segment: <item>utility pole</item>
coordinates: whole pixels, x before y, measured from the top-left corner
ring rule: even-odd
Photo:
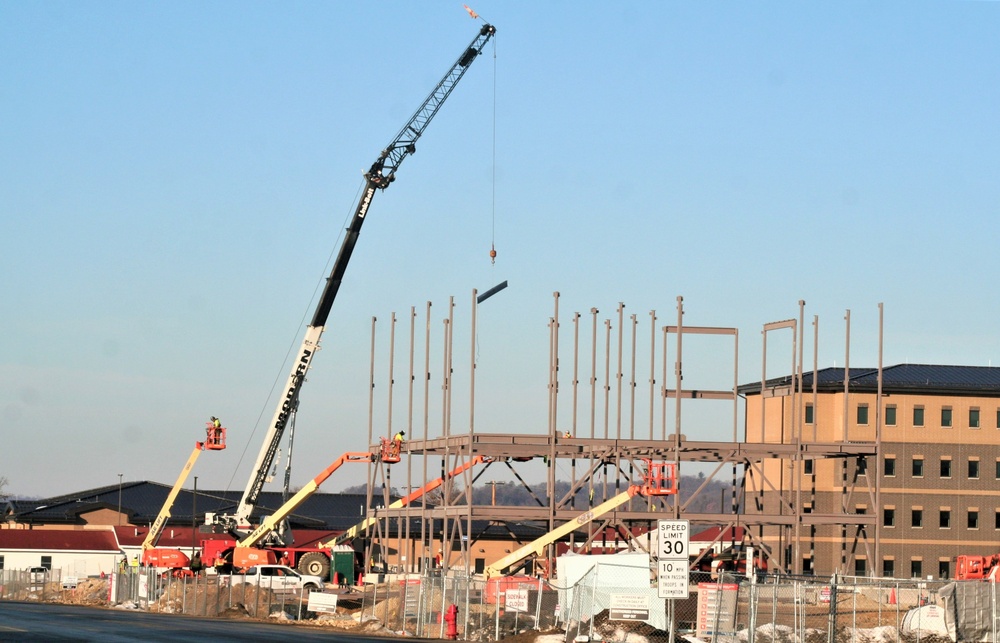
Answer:
[[[118,500],[118,525],[121,526],[121,515],[122,493],[122,483],[123,473],[118,474],[119,479]]]
[[[500,484],[503,485],[504,483],[496,481],[491,481],[489,482],[483,483],[492,486],[492,497],[491,506],[496,506],[496,485]]]
[[[192,498],[192,549],[191,558],[194,558],[196,548],[197,526],[197,484],[198,476],[194,476],[194,482]]]

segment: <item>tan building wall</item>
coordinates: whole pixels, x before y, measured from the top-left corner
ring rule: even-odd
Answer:
[[[879,536],[879,560],[874,560],[874,534],[868,532],[869,547],[854,546],[856,526],[848,524],[800,527],[798,548],[806,562],[803,566],[817,574],[862,571],[904,577],[950,577],[954,572],[954,557],[961,554],[995,554],[1000,550],[1000,398],[983,395],[884,394],[880,410],[876,393],[850,393],[846,397],[842,391],[764,398],[764,427],[761,431],[761,395],[747,395],[746,441],[792,444],[797,442],[876,442],[877,415],[881,409],[881,503],[875,507],[876,459],[868,458],[862,475],[854,482],[858,464],[853,459],[825,458],[808,462],[774,458],[762,462],[763,477],[748,477],[748,500],[762,489],[763,511],[794,515],[795,500],[801,499],[803,514],[867,513],[877,515]],[[796,529],[764,528],[764,539],[787,559]],[[779,495],[789,504],[783,508],[778,500]]]

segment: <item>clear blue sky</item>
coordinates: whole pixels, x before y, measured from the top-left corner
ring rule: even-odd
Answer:
[[[386,192],[377,195],[306,388],[297,430],[294,485],[305,482],[343,451],[365,448],[371,317],[398,313],[396,382],[405,380],[408,310],[433,300],[435,337],[449,296],[456,296],[457,363],[467,370],[470,292],[508,279],[511,287],[479,309],[477,429],[540,432],[546,428],[547,325],[558,290],[562,319],[597,306],[603,320],[620,300],[647,325],[649,309],[673,324],[676,296],[684,296],[687,324],[741,329],[740,380],[759,379],[762,324],[796,316],[799,298],[820,318],[820,366],[844,364],[844,310],[852,310],[852,366],[876,364],[877,303],[885,302],[885,361],[1000,366],[1000,311],[993,285],[1000,169],[1000,2],[683,2],[477,2],[472,7],[499,28],[494,47],[471,68]],[[465,47],[478,29],[459,2],[16,2],[0,0],[0,303],[4,312],[0,335],[0,471],[13,493],[44,496],[143,478],[171,484],[209,415],[219,415],[230,428],[230,450],[204,455],[195,471],[201,488],[243,488],[273,402],[267,399],[273,380],[285,378],[284,356],[298,341],[366,169]],[[722,372],[724,384],[732,371],[728,347],[686,357],[686,369]],[[330,480],[331,491],[361,481],[361,470]],[[405,388],[396,387],[394,422],[405,416]],[[459,401],[452,427],[468,427]],[[493,241],[500,256],[492,266],[487,255]]]

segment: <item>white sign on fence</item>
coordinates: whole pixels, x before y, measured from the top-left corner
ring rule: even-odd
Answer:
[[[657,566],[658,597],[674,599],[678,598],[685,599],[689,597],[688,573],[690,525],[688,520],[665,520],[658,520],[657,535],[658,567]]]
[[[520,612],[528,612],[528,589],[508,589],[505,593],[505,609],[509,611]]]
[[[647,621],[650,617],[649,597],[644,595],[626,594],[611,594],[608,620]]]
[[[338,598],[338,594],[329,594],[314,591],[309,593],[307,610],[320,613],[336,613],[337,602]]]

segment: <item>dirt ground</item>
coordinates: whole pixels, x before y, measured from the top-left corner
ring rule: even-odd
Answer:
[[[60,583],[52,582],[47,583],[42,587],[33,587],[3,594],[4,598],[10,600],[55,602],[68,604],[97,606],[106,605],[108,597],[108,579],[92,579],[88,578],[78,584],[75,589],[64,589]]]

